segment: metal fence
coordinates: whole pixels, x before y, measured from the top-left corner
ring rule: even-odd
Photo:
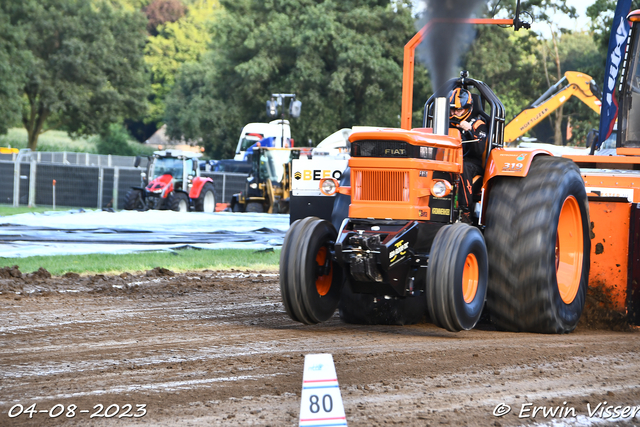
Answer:
[[[38,163],[51,163],[71,165],[96,166],[119,167],[133,167],[135,157],[129,156],[105,155],[71,152],[34,152],[29,155]],[[14,161],[18,158],[18,153],[0,154],[0,160]],[[147,160],[143,157],[143,166]]]
[[[126,167],[102,165],[85,165],[57,163],[37,161],[37,153],[28,153],[9,160],[0,160],[0,203],[4,204],[32,206],[56,206],[99,208],[111,207],[115,209],[122,209],[127,191],[132,187],[142,185],[141,172],[145,171],[145,167],[139,168],[132,167],[134,158],[128,157],[130,166]],[[233,194],[242,191],[246,182],[246,174],[202,172],[202,176],[207,176],[213,179],[216,190],[216,202],[229,202]]]

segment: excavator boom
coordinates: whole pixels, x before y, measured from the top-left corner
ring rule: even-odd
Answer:
[[[565,75],[559,82],[554,85],[529,107],[516,116],[513,120],[506,125],[504,143],[510,143],[519,137],[523,135],[557,109],[573,96],[577,97],[599,115],[601,110],[601,101],[598,96],[594,80],[589,75],[577,72],[569,71]],[[562,86],[566,81],[566,86]]]

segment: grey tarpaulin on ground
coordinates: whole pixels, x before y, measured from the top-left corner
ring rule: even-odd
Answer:
[[[66,212],[49,212],[41,214],[24,214],[0,217],[0,257],[10,258],[16,257],[98,253],[124,253],[153,250],[165,250],[189,247],[204,249],[263,249],[280,246],[289,227],[289,215],[245,213],[181,213],[170,211],[126,211],[116,212],[75,210]]]

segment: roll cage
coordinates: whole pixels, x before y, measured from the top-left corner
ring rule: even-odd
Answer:
[[[503,104],[488,85],[481,81],[466,77],[466,72],[462,72],[462,77],[449,80],[445,86],[439,90],[428,99],[424,106],[423,127],[428,128],[433,127],[433,114],[435,99],[441,94],[447,94],[453,89],[458,87],[469,90],[474,87],[480,94],[476,94],[472,91],[474,114],[481,114],[487,122],[488,133],[487,138],[487,148],[483,158],[483,167],[490,153],[493,148],[503,147],[504,143],[505,109]],[[489,105],[490,111],[488,114],[483,106]]]

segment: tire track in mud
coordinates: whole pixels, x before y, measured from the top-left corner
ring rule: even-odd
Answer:
[[[49,419],[46,414],[8,419],[7,412],[13,405],[37,403],[39,408],[73,404],[90,410],[97,405],[146,403],[148,413],[140,420],[91,418],[91,425],[130,425],[133,421],[162,426],[201,425],[297,425],[304,354],[326,352],[333,353],[349,423],[353,426],[398,425],[521,425],[552,422],[548,419],[517,418],[517,412],[524,403],[573,407],[586,414],[585,405],[606,401],[620,405],[640,405],[640,391],[637,377],[640,337],[639,333],[581,329],[569,335],[516,334],[496,332],[490,325],[456,335],[427,324],[401,327],[346,325],[336,316],[322,325],[306,326],[290,321],[281,305],[277,275],[271,272],[219,272],[205,271],[155,277],[140,275],[37,278],[18,283],[16,278],[0,280],[0,425],[48,425],[87,425],[89,416]],[[513,412],[499,419],[492,415],[493,408],[502,401],[513,407]],[[640,424],[640,417],[614,425]]]

